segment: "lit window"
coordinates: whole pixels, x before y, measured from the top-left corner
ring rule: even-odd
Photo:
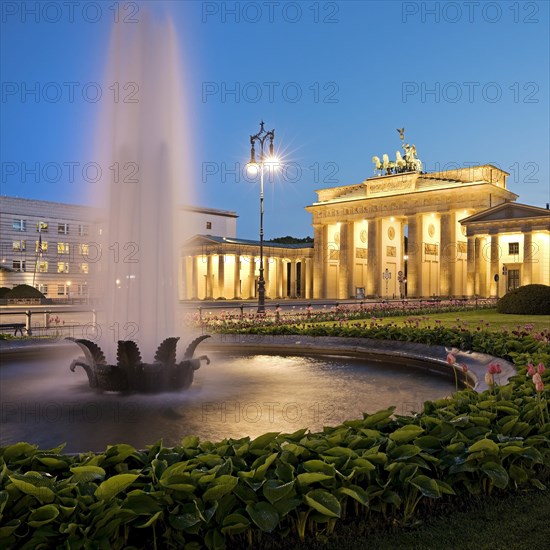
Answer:
[[[509,243],[509,255],[519,255],[519,243],[517,242],[513,242]]]
[[[58,234],[65,234],[65,235],[69,233],[69,225],[65,223],[58,223]]]
[[[57,295],[60,296],[64,296],[65,294],[65,285],[58,285],[57,288]]]
[[[14,219],[13,222],[12,226],[13,230],[18,231],[26,231],[26,220],[20,219]]]
[[[83,273],[88,274],[89,272],[89,264],[87,263],[82,263],[79,265],[79,269],[80,273]]]
[[[80,224],[79,226],[78,224],[78,235],[81,236],[87,236],[89,232],[89,226],[84,224]]]
[[[38,265],[38,271],[41,273],[47,273],[48,271],[48,262],[46,261],[40,261]]]
[[[49,232],[48,231],[48,223],[43,221],[39,221],[36,225],[36,232],[45,233]]]
[[[212,229],[212,222],[207,221],[206,224],[206,229]]]
[[[69,254],[69,243],[57,243],[57,253],[60,254]]]
[[[69,273],[69,264],[66,262],[58,262],[57,265],[57,273]]]
[[[13,263],[13,269],[17,271],[25,271],[26,269],[26,262],[24,261],[14,260]]]
[[[79,254],[82,256],[87,258],[89,254],[89,245],[87,244],[80,244],[78,245],[79,249]]]
[[[47,241],[43,241],[42,240],[41,247],[42,252],[46,252],[48,249],[48,243]],[[39,246],[40,242],[38,241],[36,241],[35,246],[35,252],[38,252],[39,250]]]
[[[25,240],[21,240],[19,241],[13,241],[12,244],[12,251],[17,252],[21,252],[26,250],[26,242]]]
[[[48,293],[48,285],[46,284],[41,284],[37,285],[37,287],[40,292],[45,295]]]

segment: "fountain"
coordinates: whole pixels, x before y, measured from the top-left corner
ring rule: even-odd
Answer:
[[[179,201],[189,202],[190,193],[184,155],[188,151],[181,126],[184,122],[176,34],[171,21],[156,20],[151,14],[145,14],[137,25],[115,25],[112,33],[105,86],[114,92],[114,96],[101,111],[98,151],[107,177],[102,178],[99,196],[102,213],[99,222],[101,256],[96,264],[98,294],[102,296],[96,340],[74,340],[84,351],[85,356],[71,363],[72,372],[78,364],[86,370],[91,388],[117,391],[162,391],[187,388],[192,382],[194,370],[200,367],[200,360],[192,358],[195,347],[205,338],[194,339],[180,363],[176,362],[177,329],[175,311],[178,300],[178,259],[180,255],[177,241],[176,208]],[[161,340],[153,364],[142,363],[140,349],[150,357]],[[109,357],[117,353],[118,365],[108,364],[99,342]]]

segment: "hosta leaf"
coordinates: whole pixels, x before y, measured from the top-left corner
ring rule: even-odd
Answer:
[[[396,407],[390,407],[389,409],[382,411],[376,413],[371,415],[366,415],[362,423],[364,428],[372,428],[377,426],[378,424],[383,425],[387,424],[389,422],[389,418],[393,413]]]
[[[304,500],[308,505],[326,516],[330,517],[339,518],[341,514],[341,507],[340,503],[336,497],[324,489],[314,489],[304,495]]]
[[[262,435],[251,441],[249,449],[264,449],[268,447],[270,443],[274,440],[279,436],[280,432],[269,432]]]
[[[20,526],[21,522],[20,520],[16,519],[14,519],[0,526],[0,541],[4,538],[8,537]]]
[[[419,475],[410,480],[410,484],[418,488],[424,496],[432,498],[439,498],[441,495],[439,487],[436,480],[430,478],[424,475]]]
[[[390,439],[398,443],[406,443],[414,439],[424,432],[423,428],[411,424],[402,427],[396,430],[388,436]]]
[[[422,436],[415,439],[415,444],[425,451],[430,451],[437,450],[441,448],[441,441],[437,438],[432,436],[426,435],[427,436]]]
[[[392,459],[400,461],[402,460],[406,460],[420,453],[422,449],[416,445],[406,444],[397,447],[388,452],[389,455]],[[368,460],[371,460],[370,456]]]
[[[485,438],[478,441],[471,445],[468,450],[468,453],[479,452],[483,451],[488,454],[498,454],[499,450],[499,446],[493,441]]]
[[[264,532],[271,532],[276,528],[279,522],[279,514],[274,506],[266,502],[257,502],[259,503],[247,505],[246,510],[254,523]]]
[[[294,481],[284,483],[281,481],[274,479],[267,481],[263,486],[262,490],[263,494],[270,503],[274,503],[284,498],[292,492],[294,487]]]
[[[37,451],[38,446],[29,444],[27,443],[22,442],[10,445],[2,449],[2,455],[7,464],[11,462],[16,458],[22,456],[26,458],[34,455]]]
[[[104,479],[106,474],[105,470],[103,468],[96,466],[91,466],[87,465],[85,466],[79,466],[71,467],[70,470],[73,474],[71,481],[77,483],[95,481],[95,480]]]
[[[149,515],[154,514],[160,510],[160,501],[148,494],[138,491],[132,491],[127,497],[122,505],[122,507],[130,510],[139,515]]]
[[[228,534],[233,535],[238,534],[248,529],[250,525],[250,521],[244,516],[238,513],[234,513],[227,516],[223,521],[223,526],[221,530],[222,534]]]
[[[214,480],[209,488],[205,492],[202,497],[204,501],[217,500],[223,496],[229,493],[234,489],[238,482],[238,478],[233,476],[226,475],[222,475]]]
[[[352,498],[360,503],[365,506],[367,506],[369,500],[366,491],[362,488],[355,485],[347,487],[342,487],[337,490],[338,494],[343,494],[348,496]]]
[[[42,463],[52,469],[67,469],[68,463],[64,460],[58,459],[60,458],[50,457],[36,456],[36,459]]]
[[[50,503],[54,501],[55,495],[53,491],[48,487],[47,487],[42,484],[42,479],[32,476],[20,476],[19,478],[14,476],[9,476],[9,478],[16,488],[26,494],[36,497],[41,502]]]
[[[40,527],[51,522],[55,520],[60,513],[58,507],[52,504],[50,504],[34,509],[31,513],[28,522],[27,522],[30,527]]]
[[[122,491],[123,491],[133,483],[139,476],[138,474],[118,474],[102,482],[94,493],[96,497],[101,500],[109,500]]]
[[[335,475],[335,470],[333,466],[324,462],[320,460],[309,460],[303,463],[304,469],[308,472],[322,473],[331,477]]]
[[[335,478],[332,476],[320,473],[302,473],[297,476],[298,483],[303,486],[305,485],[309,485],[313,483],[327,480]]]
[[[163,511],[158,511],[148,520],[144,523],[140,525],[136,525],[137,528],[144,528],[149,527],[156,523],[158,519],[162,517],[163,513]]]
[[[200,441],[199,437],[195,436],[186,436],[186,437],[182,439],[181,444],[182,447],[187,449],[190,448],[195,449],[199,446],[200,442]]]
[[[512,463],[509,468],[509,475],[515,482],[519,484],[523,483],[527,481],[529,477],[525,469]]]
[[[492,481],[496,487],[503,489],[507,486],[509,481],[509,477],[507,471],[500,465],[494,462],[488,462],[481,465],[480,468]]]

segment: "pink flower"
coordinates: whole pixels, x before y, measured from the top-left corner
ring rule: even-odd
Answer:
[[[456,363],[456,357],[451,353],[450,352],[447,356],[447,360],[448,364],[453,365]]]
[[[537,370],[538,374],[543,374],[545,371],[546,370],[544,364],[541,362],[540,362],[537,367]]]
[[[539,373],[535,373],[532,378],[534,385],[535,383],[535,388],[537,392],[542,392],[544,389],[544,385],[540,374]]]
[[[467,373],[469,369],[468,369],[467,365],[463,364],[460,366],[462,367],[462,371],[466,373],[466,371]]]
[[[493,362],[488,367],[488,372],[491,374],[499,374],[503,371],[502,370],[499,363]]]
[[[494,377],[492,373],[488,372],[485,375],[485,381],[488,386],[493,386],[494,384]]]
[[[527,365],[527,372],[528,376],[533,376],[535,373],[536,372],[534,367],[532,363],[529,362]]]

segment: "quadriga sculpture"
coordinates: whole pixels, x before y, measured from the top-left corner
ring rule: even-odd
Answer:
[[[132,341],[118,341],[117,365],[108,365],[105,356],[100,347],[90,340],[82,339],[66,338],[78,344],[85,356],[74,359],[69,368],[74,373],[76,366],[81,366],[85,371],[88,377],[90,387],[105,391],[153,393],[187,389],[192,384],[195,370],[199,369],[203,360],[210,364],[209,358],[205,355],[194,358],[194,352],[199,343],[210,336],[204,334],[194,339],[188,346],[180,363],[176,363],[176,349],[179,338],[171,337],[164,340],[158,348],[154,358],[154,363],[143,363],[138,346]]]

